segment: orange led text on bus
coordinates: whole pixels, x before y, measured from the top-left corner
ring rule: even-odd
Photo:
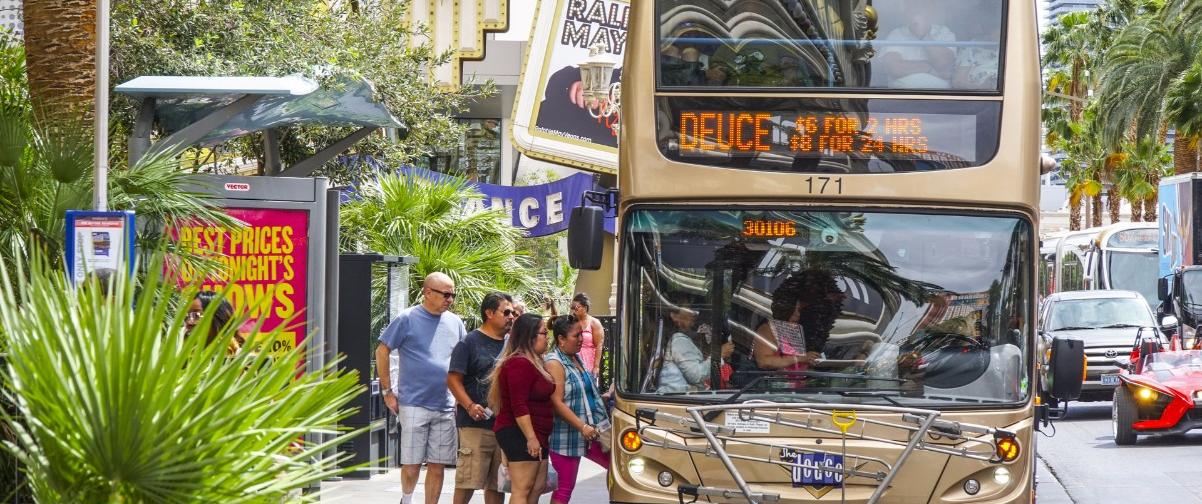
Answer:
[[[816,115],[798,115],[787,143],[788,150],[800,153],[865,153],[924,154],[928,152],[928,139],[923,133],[923,119],[916,117],[889,117],[882,119],[871,117],[863,121],[854,116]],[[774,127],[779,128],[773,120],[774,114],[763,112],[709,112],[685,111],[680,113],[679,150],[684,154],[712,151],[723,153],[750,154],[772,150]]]

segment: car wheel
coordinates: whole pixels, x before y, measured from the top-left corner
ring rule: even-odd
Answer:
[[[1134,399],[1128,388],[1121,383],[1115,390],[1112,406],[1112,428],[1115,444],[1123,446],[1136,444],[1137,435],[1132,426],[1137,419],[1137,413]]]

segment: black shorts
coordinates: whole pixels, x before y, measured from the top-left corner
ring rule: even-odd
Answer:
[[[503,452],[508,462],[534,462],[547,459],[548,455],[548,451],[546,447],[542,448],[540,458],[536,459],[530,456],[527,450],[527,439],[518,426],[507,426],[496,432],[496,437],[497,443]]]

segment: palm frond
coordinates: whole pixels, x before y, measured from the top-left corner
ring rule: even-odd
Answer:
[[[14,423],[17,439],[4,446],[25,464],[35,498],[42,502],[277,502],[307,483],[345,471],[334,466],[338,459],[316,459],[317,452],[346,441],[355,433],[336,433],[336,423],[350,413],[344,406],[361,390],[354,376],[338,372],[331,366],[298,376],[296,370],[305,357],[304,344],[286,354],[270,356],[253,345],[230,357],[225,352],[241,321],[219,328],[215,338],[184,337],[184,309],[177,299],[190,299],[199,289],[192,285],[181,290],[154,267],[142,282],[119,275],[108,293],[95,282],[75,288],[42,257],[36,254],[31,263],[16,266],[21,274],[13,278],[0,268],[0,327],[9,339],[9,365],[2,379],[23,422]],[[207,334],[214,323],[216,302],[203,315],[192,334]],[[333,434],[327,444],[298,444],[303,435],[317,433]],[[278,327],[255,343],[268,346],[281,333]]]

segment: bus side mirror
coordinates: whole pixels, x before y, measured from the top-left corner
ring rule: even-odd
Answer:
[[[1168,277],[1158,278],[1158,283],[1157,287],[1158,291],[1158,299],[1163,302],[1169,299],[1168,288]],[[1168,313],[1167,308],[1165,313]]]
[[[1165,315],[1160,321],[1160,326],[1161,332],[1167,335],[1171,335],[1176,332],[1179,321],[1174,315]]]
[[[1086,369],[1084,347],[1083,341],[1078,339],[1056,338],[1052,341],[1051,353],[1049,365],[1050,369],[1049,378],[1051,382],[1049,387],[1050,395],[1061,401],[1069,401],[1077,399],[1080,395]]]
[[[604,209],[593,206],[584,205],[574,208],[571,212],[567,236],[569,263],[574,268],[588,270],[597,270],[601,267],[603,248],[604,220]]]

